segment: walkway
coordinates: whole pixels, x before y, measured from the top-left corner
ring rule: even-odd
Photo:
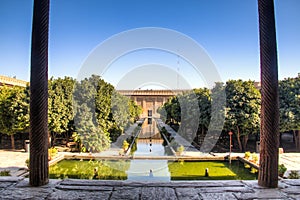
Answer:
[[[184,181],[162,182],[140,182],[118,181],[100,181],[78,180],[51,180],[48,185],[40,187],[30,187],[28,179],[0,177],[0,191],[1,199],[9,200],[28,199],[39,199],[55,200],[62,199],[66,200],[71,199],[87,199],[91,200],[95,199],[108,200],[149,200],[192,200],[233,200],[238,199],[242,200],[257,199],[268,199],[293,200],[300,199],[300,180],[282,180],[279,184],[279,188],[273,189],[268,189],[257,186],[257,181],[194,181],[188,182]]]
[[[24,169],[28,169],[27,168],[25,161],[29,158],[29,153],[24,152],[20,151],[10,151],[0,150],[0,171],[10,171],[10,175],[13,176],[18,176],[23,173],[24,173]],[[0,197],[1,199],[1,195]]]
[[[195,152],[202,153],[192,145],[190,141],[188,141],[181,136],[173,129],[168,125],[163,122],[162,120],[157,118],[158,119],[155,119],[160,130],[163,127],[168,131],[175,140],[179,145],[183,145],[186,152]]]

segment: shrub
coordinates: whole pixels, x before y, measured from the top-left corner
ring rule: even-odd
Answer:
[[[184,150],[185,149],[183,145],[179,145],[181,146],[177,147],[177,151],[179,154],[183,154],[182,153]]]
[[[252,162],[253,160],[256,164],[258,161],[258,155],[256,153],[252,153],[251,157],[252,155]]]
[[[288,176],[289,179],[299,179],[300,177],[300,176],[297,170],[291,170]]]
[[[245,153],[244,158],[247,159],[249,159],[251,155],[252,154],[248,151],[246,152]]]
[[[250,173],[253,173],[254,174],[258,172],[258,170],[256,168],[252,167],[251,168]]]
[[[3,170],[5,171],[0,171],[0,176],[11,176],[10,171],[8,170]]]
[[[252,167],[248,164],[244,163],[244,167],[248,169],[249,168],[250,168]]]
[[[278,166],[278,170],[279,176],[283,176],[287,169],[284,164],[281,164]]]
[[[126,152],[129,146],[129,144],[125,139],[123,142],[123,146],[122,147],[125,152]]]
[[[25,163],[29,170],[30,165],[30,161],[29,158],[27,159],[26,159]]]
[[[53,148],[48,149],[48,156],[49,160],[51,160],[57,155],[58,151],[57,149],[53,147]]]

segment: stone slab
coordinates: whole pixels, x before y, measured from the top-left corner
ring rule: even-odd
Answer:
[[[203,197],[199,194],[197,189],[193,188],[184,188],[178,187],[180,188],[176,188],[175,191],[177,195],[178,200],[201,200],[202,198]]]
[[[289,185],[294,186],[300,186],[300,182],[299,179],[283,179],[282,182]]]
[[[230,192],[237,192],[248,193],[252,193],[255,191],[250,188],[246,187],[204,187],[202,188],[198,188],[198,193],[218,193],[225,192],[223,193]]]
[[[300,195],[300,186],[298,187],[290,187],[280,190],[288,194],[289,195]]]
[[[141,195],[141,189],[139,186],[138,188],[134,187],[116,187],[116,188],[112,193],[110,200],[139,200]]]
[[[176,191],[172,188],[166,187],[143,187],[141,191],[141,200],[156,199],[172,200],[177,199],[175,192]]]
[[[0,188],[6,188],[16,183],[12,182],[0,182]]]
[[[205,193],[201,194],[203,200],[233,200],[238,199],[231,193]]]
[[[175,181],[167,182],[147,181],[143,182],[131,181],[124,181],[102,180],[91,180],[93,181],[70,179],[66,179],[61,182],[60,185],[74,185],[72,186],[78,185],[82,186],[86,185],[93,186],[117,186],[122,187],[126,186],[145,187],[175,187],[179,185],[181,186],[179,187],[241,187],[245,185],[243,182],[239,181]]]
[[[234,193],[234,194],[237,198],[238,199],[242,200],[257,199],[280,199],[284,200],[285,199],[289,199],[285,194],[281,192],[277,189],[263,189],[259,190],[256,190],[252,193]]]
[[[60,185],[56,186],[56,189],[65,190],[74,190],[91,191],[112,191],[113,189],[113,187],[109,186],[87,186],[71,185]]]
[[[56,190],[50,194],[51,195],[46,198],[49,200],[68,200],[81,199],[96,200],[100,200],[98,199],[104,200],[109,199],[110,195],[111,195],[111,191],[104,191],[100,192],[98,191],[93,192],[87,191],[68,191]]]
[[[0,182],[17,182],[24,179],[23,177],[18,177],[4,176],[0,176]]]
[[[258,185],[258,181],[256,180],[252,181],[243,181],[244,184],[249,187],[255,189],[265,189],[267,188]],[[281,189],[288,187],[288,186],[285,182],[281,181],[279,181],[278,184],[278,188]]]
[[[1,199],[6,200],[13,200],[26,199],[35,200],[46,199],[46,198],[53,190],[50,188],[32,187],[29,187],[25,188],[15,188],[7,189],[1,192]]]

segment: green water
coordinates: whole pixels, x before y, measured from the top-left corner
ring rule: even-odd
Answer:
[[[192,161],[188,162],[186,161],[182,162],[183,161],[171,162],[168,164],[169,170],[171,174],[171,180],[257,180],[257,173],[251,173],[250,169],[245,169],[244,164],[239,161],[233,161],[231,165],[227,162],[217,161]],[[207,167],[208,171],[208,176],[205,176],[205,171]]]
[[[127,180],[127,175],[126,173],[131,163],[125,160],[115,161],[102,160],[98,161],[89,160],[63,160],[58,163],[50,167],[49,172],[50,178],[59,179],[71,178],[78,179],[90,179],[113,180]]]
[[[168,180],[253,180],[257,179],[257,173],[251,173],[250,170],[245,168],[243,163],[234,160],[230,166],[228,162],[216,161],[182,161],[174,162],[169,161],[164,170],[157,170],[153,167],[153,178],[148,176],[149,169],[145,169],[145,173],[136,174],[136,176],[140,176],[135,180],[167,180],[160,177],[169,176]],[[116,161],[108,160],[91,161],[83,160],[64,160],[49,168],[50,178],[62,179],[66,178],[85,179],[115,180],[127,180],[130,169],[131,160],[120,160]],[[205,169],[208,168],[208,176],[205,176]],[[144,163],[149,162],[154,162],[146,159]],[[161,175],[161,171],[165,171],[165,175]]]

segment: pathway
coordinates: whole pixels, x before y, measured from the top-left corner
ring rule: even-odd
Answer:
[[[185,152],[196,152],[200,154],[201,152],[192,145],[190,141],[188,141],[184,138],[168,125],[163,122],[162,120],[157,118],[158,119],[155,119],[160,130],[163,126],[167,130],[179,145],[183,145],[185,149]]]

